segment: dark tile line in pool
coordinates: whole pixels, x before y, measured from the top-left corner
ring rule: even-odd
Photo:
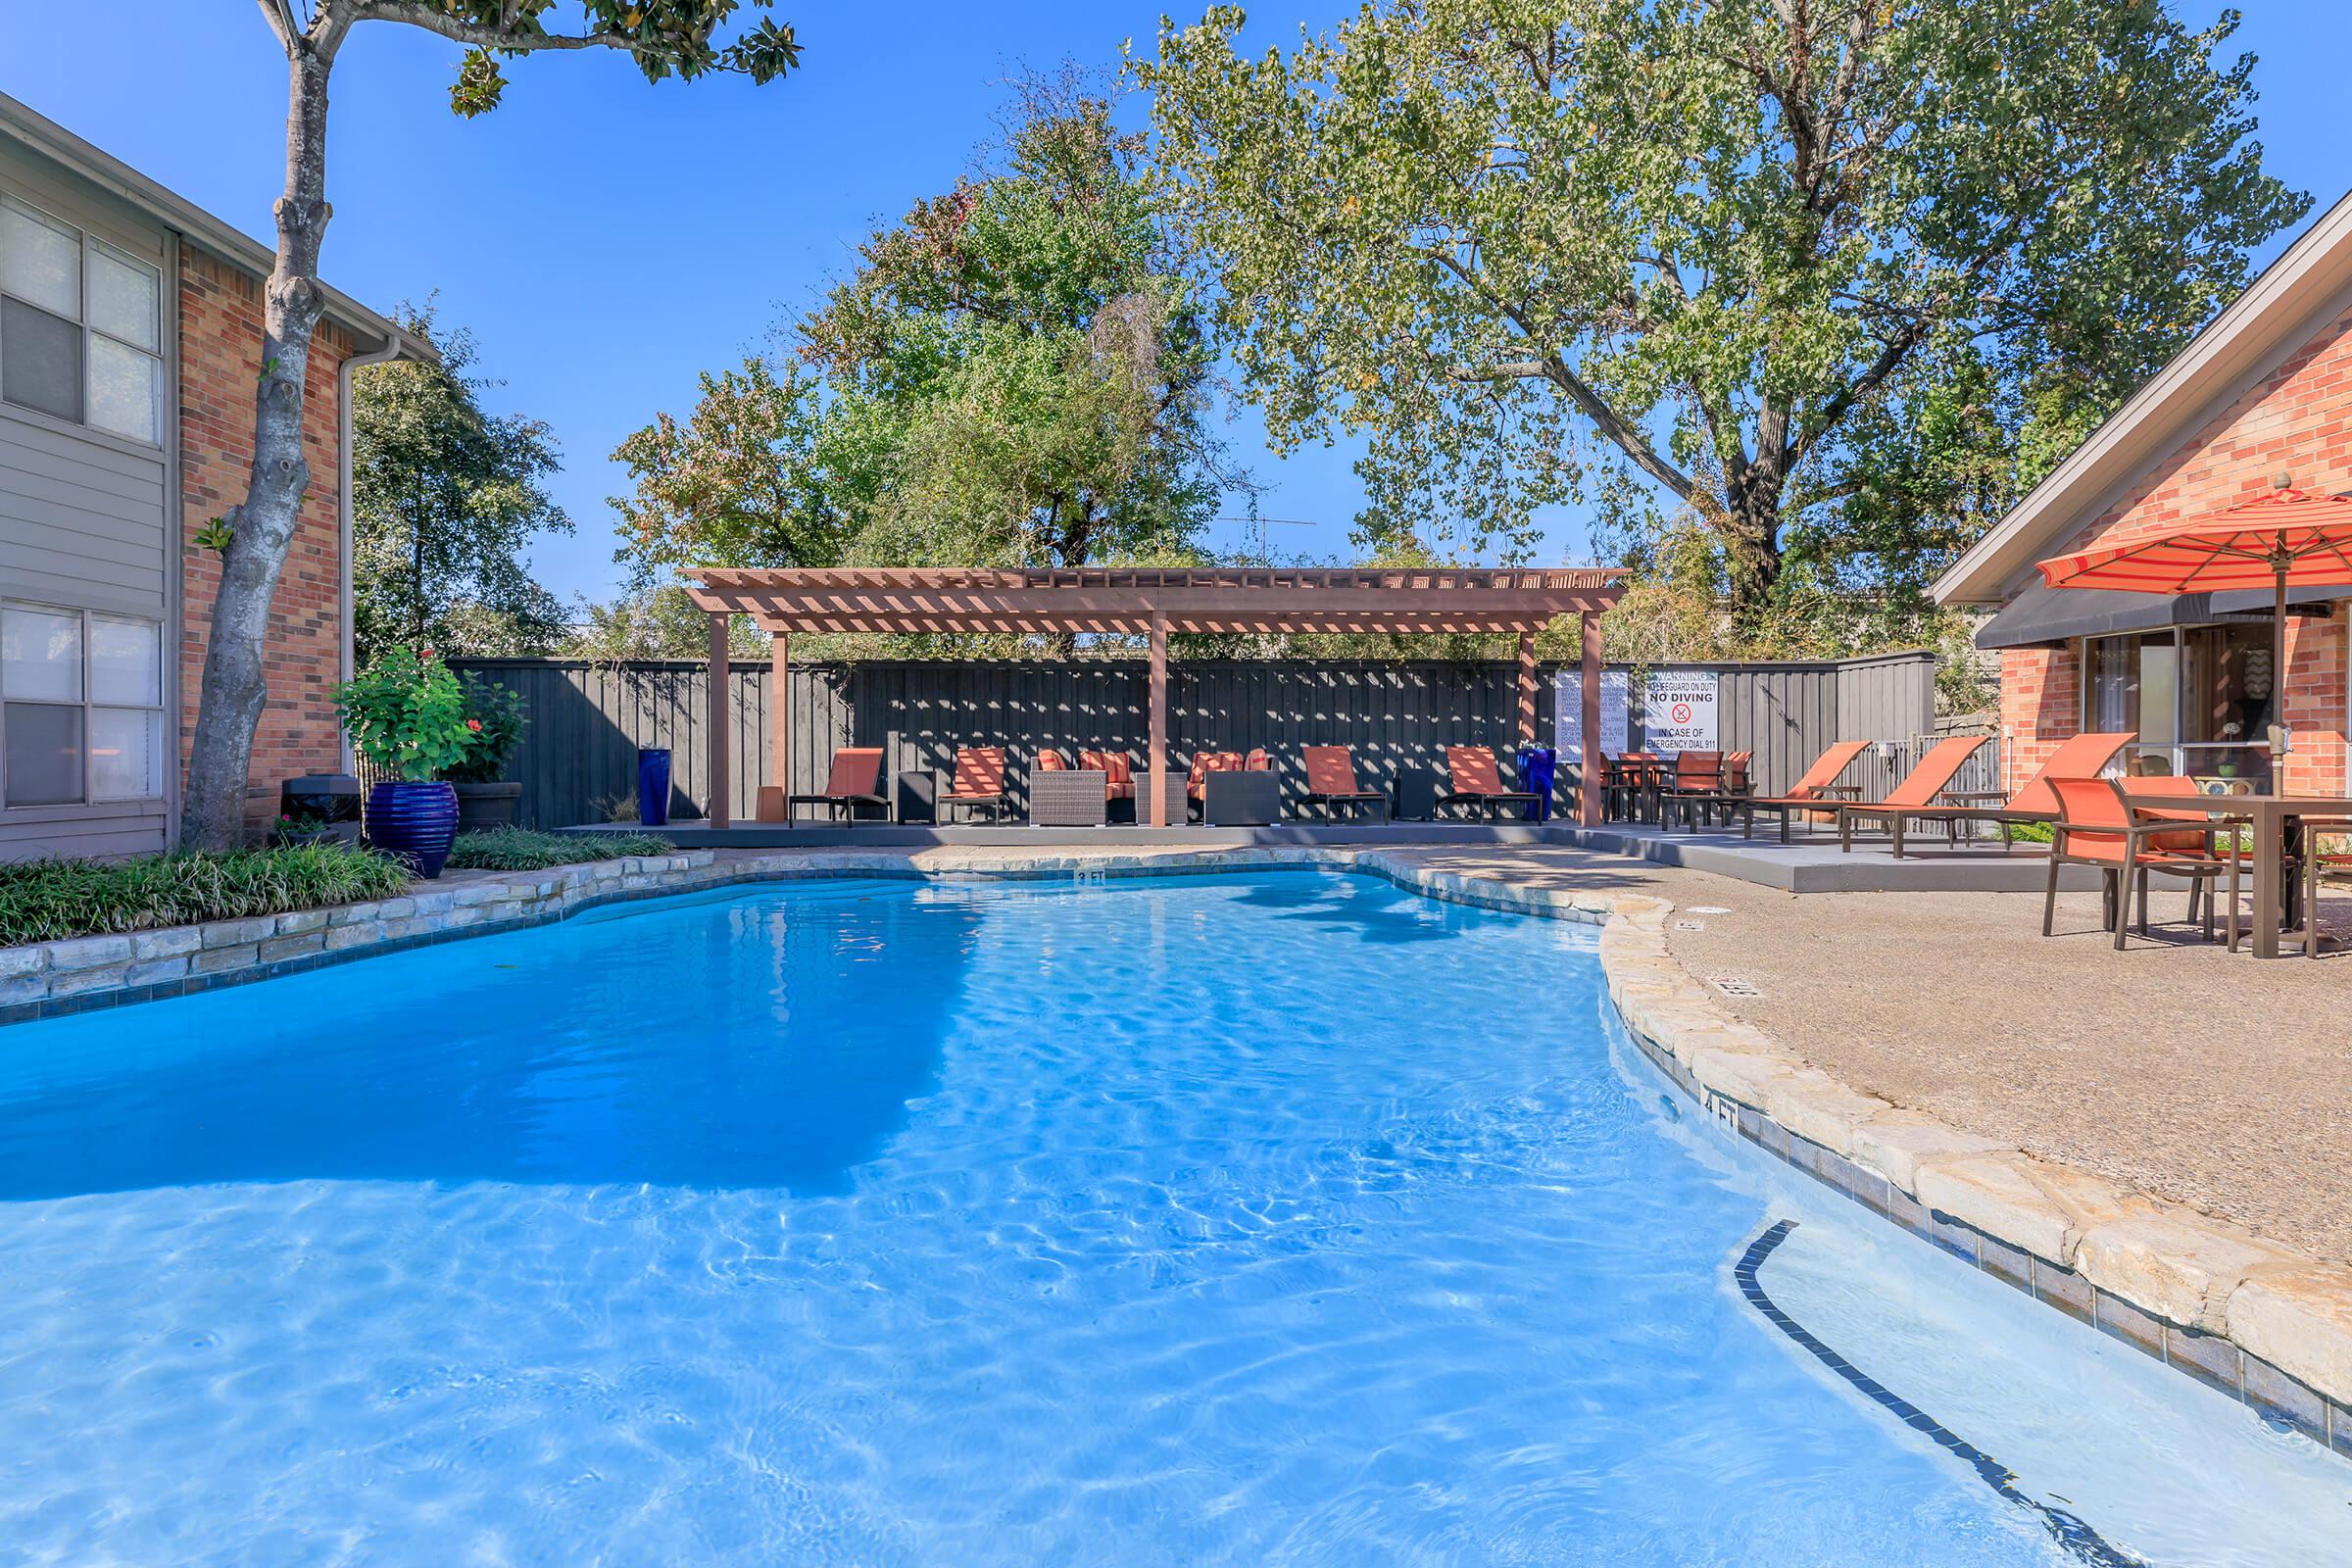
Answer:
[[[1761,1266],[1786,1239],[1797,1222],[1784,1218],[1771,1224],[1751,1242],[1733,1270],[1742,1296],[1766,1320],[1859,1393],[1970,1466],[1987,1486],[2006,1500],[2036,1515],[2063,1548],[2080,1560],[2106,1568],[2140,1568],[2140,1560],[2117,1549],[2086,1522],[2068,1511],[2048,1505],[2018,1489],[2016,1473],[1926,1412],[1868,1376],[1797,1321],[1773,1299],[1758,1278]]]
[[[1704,1090],[1679,1061],[1640,1032],[1628,1029],[1644,1059],[1729,1130],[1918,1237],[2037,1299],[2250,1407],[2265,1421],[2299,1433],[2347,1459],[2352,1459],[2352,1411],[2230,1340],[2166,1322],[2064,1267],[2014,1248],[1956,1217],[1925,1207],[1880,1174],[1780,1126],[1750,1106]]]

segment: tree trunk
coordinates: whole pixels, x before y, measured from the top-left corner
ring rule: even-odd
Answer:
[[[323,195],[329,62],[304,38],[289,40],[289,99],[286,192],[277,204],[274,266],[266,286],[263,361],[255,394],[255,441],[247,496],[225,514],[231,533],[213,609],[182,814],[182,845],[208,849],[233,848],[244,838],[247,787],[255,731],[267,701],[264,662],[270,606],[311,474],[303,453],[303,409],[312,339],[325,303],[318,279],[321,239],[331,211]]]
[[[1743,633],[1761,630],[1777,588],[1782,563],[1779,533],[1781,496],[1779,483],[1761,475],[1730,488],[1723,530],[1729,606],[1735,623]]]

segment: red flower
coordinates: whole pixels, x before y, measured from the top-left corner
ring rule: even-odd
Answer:
[[[467,728],[472,732],[479,733],[482,728],[482,724],[478,719],[468,718],[466,721]]]

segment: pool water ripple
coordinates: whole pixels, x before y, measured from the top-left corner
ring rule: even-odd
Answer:
[[[1739,1299],[1727,1264],[1767,1217],[1758,1192],[1661,1133],[1653,1095],[1610,1060],[1591,930],[1424,902],[1369,878],[1298,874],[1087,887],[880,884],[756,890],[384,957],[278,982],[0,1033],[0,1561],[1005,1564],[1773,1563],[1960,1565],[2059,1562],[2050,1542],[1944,1455],[1832,1389]]]

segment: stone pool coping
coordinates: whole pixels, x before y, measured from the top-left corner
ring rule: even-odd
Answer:
[[[1140,847],[1132,851],[935,849],[677,853],[593,861],[532,873],[467,873],[386,901],[0,949],[0,1026],[241,984],[429,944],[536,926],[612,903],[757,883],[850,876],[1048,878],[1077,874],[1147,875],[1304,865],[1368,871],[1415,893],[1459,903],[1596,925],[1606,988],[1635,1044],[1663,1075],[1724,1127],[1952,1254],[2352,1459],[2352,1269],[2316,1260],[2244,1231],[1854,1090],[1758,1030],[1726,1015],[1668,949],[1669,901],[1627,891],[1550,889],[1425,866],[1411,850],[1316,846],[1225,850]]]

